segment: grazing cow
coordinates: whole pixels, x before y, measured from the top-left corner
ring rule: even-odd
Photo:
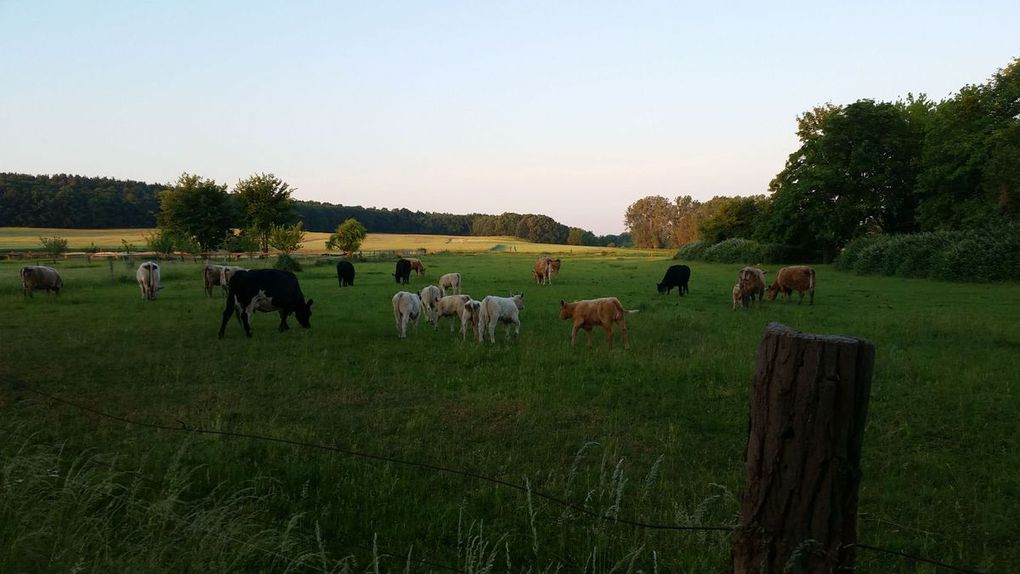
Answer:
[[[481,326],[481,302],[471,299],[464,303],[464,306],[461,315],[461,329],[462,339],[466,339],[466,326],[470,323],[475,338],[480,342],[483,342],[483,336]]]
[[[491,342],[495,343],[495,329],[497,323],[503,323],[505,327],[506,338],[509,339],[511,326],[514,326],[514,335],[519,336],[520,324],[519,312],[524,309],[523,293],[506,298],[491,296],[486,296],[480,303],[479,321],[482,332],[482,342],[487,331]]]
[[[237,273],[241,271],[247,271],[248,269],[242,267],[236,266],[223,266],[221,274],[221,283],[229,292],[229,284],[232,277]]]
[[[404,291],[400,291],[393,296],[392,300],[394,317],[399,338],[402,339],[406,338],[406,331],[408,322],[413,322],[414,328],[416,333],[418,321],[422,308],[421,298],[418,294]]]
[[[754,267],[744,267],[738,274],[738,284],[741,289],[741,306],[749,306],[757,298],[760,304],[764,299],[764,295],[766,287],[764,270]]]
[[[420,259],[414,258],[404,258],[410,262],[411,268],[416,274],[422,276],[425,274],[426,268]]]
[[[678,288],[678,292],[681,297],[686,293],[689,293],[689,282],[691,271],[687,265],[672,265],[667,270],[661,282],[657,283],[657,289],[660,294],[669,294],[674,287]]]
[[[744,294],[743,287],[739,281],[733,286],[732,292],[732,297],[733,309],[735,310],[739,307],[745,307],[745,299]]]
[[[406,259],[401,259],[397,261],[394,275],[395,279],[398,284],[408,284],[411,270],[411,263]]]
[[[438,330],[438,320],[444,317],[456,317],[460,323],[462,339],[466,339],[467,324],[471,324],[474,336],[481,341],[481,333],[479,322],[480,302],[471,299],[468,295],[459,294],[442,297],[437,303],[435,309],[436,320],[434,324]],[[451,322],[449,331],[453,332],[455,322]]]
[[[538,285],[547,285],[551,283],[552,269],[552,259],[547,256],[540,256],[536,261],[533,267],[532,274]]]
[[[160,269],[159,265],[152,261],[148,261],[141,264],[136,272],[136,279],[141,290],[141,295],[144,300],[155,300],[160,289]]]
[[[584,300],[567,303],[561,300],[560,319],[573,319],[573,325],[571,333],[571,347],[575,343],[577,331],[584,328],[590,348],[592,343],[591,331],[594,326],[600,325],[606,333],[609,348],[611,350],[614,336],[613,327],[614,322],[619,326],[624,343],[624,348],[629,349],[628,333],[625,320],[626,315],[637,313],[639,309],[626,310],[615,296],[588,300]]]
[[[355,271],[353,264],[348,261],[339,261],[336,266],[339,285],[341,287],[354,285]]]
[[[767,297],[771,302],[780,291],[785,294],[787,303],[791,298],[792,291],[797,290],[800,296],[798,304],[802,303],[805,290],[810,294],[809,304],[813,305],[813,301],[815,290],[815,271],[809,266],[791,266],[780,269],[771,285],[767,288]]]
[[[426,319],[428,323],[435,325],[437,320],[436,309],[436,305],[443,295],[439,287],[432,285],[428,285],[421,290],[419,297],[421,301]]]
[[[223,272],[224,266],[212,264],[208,264],[203,267],[203,272],[204,288],[208,297],[212,296],[213,287],[218,286],[222,286],[223,290],[227,291],[227,284],[223,279]]]
[[[62,278],[54,268],[46,266],[26,266],[21,268],[20,273],[23,285],[24,295],[32,297],[33,290],[38,289],[46,290],[48,294],[52,292],[58,294],[62,286]]]
[[[241,271],[234,273],[230,281],[227,300],[218,334],[219,339],[224,338],[225,328],[232,314],[236,313],[247,337],[252,337],[251,320],[255,311],[268,312],[278,311],[280,318],[279,332],[288,330],[287,318],[292,312],[302,328],[310,328],[310,322],[312,299],[305,300],[296,276],[290,271],[271,269],[256,269],[258,270]]]
[[[561,268],[561,259],[557,258],[555,259],[550,258],[550,266],[549,270],[550,282],[553,276],[557,276]]]
[[[442,275],[439,281],[439,287],[442,292],[442,296],[446,296],[448,293],[453,294],[461,294],[461,274],[455,272],[453,273],[449,273]]]

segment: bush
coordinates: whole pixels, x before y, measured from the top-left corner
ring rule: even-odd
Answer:
[[[702,241],[692,241],[680,247],[672,259],[695,260],[699,260],[703,259],[704,253],[711,246],[708,242]]]
[[[273,265],[274,269],[291,271],[296,273],[302,271],[302,267],[297,259],[287,254],[280,254],[276,259]]]

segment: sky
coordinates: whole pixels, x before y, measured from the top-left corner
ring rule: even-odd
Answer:
[[[295,198],[353,205],[458,213],[540,213],[599,234],[621,233],[626,206],[647,195],[710,197],[761,194],[797,145],[795,116],[825,102],[844,104],[864,98],[891,101],[912,93],[942,100],[966,84],[980,83],[1020,55],[1020,2],[725,2],[495,2],[410,2],[0,1],[0,171],[39,174],[64,173],[168,183],[187,171],[231,185],[253,173],[273,173],[296,188]]]

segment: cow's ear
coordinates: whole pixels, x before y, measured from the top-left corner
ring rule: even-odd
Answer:
[[[306,307],[309,308],[312,306],[313,302],[313,300],[311,299],[309,299],[306,304]]]
[[[565,301],[563,300],[560,301],[561,307],[565,307]]]

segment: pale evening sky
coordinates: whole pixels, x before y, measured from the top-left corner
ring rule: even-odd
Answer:
[[[721,4],[674,2],[181,2],[0,1],[0,171],[79,174],[171,183],[183,170],[232,184],[255,172],[273,172],[298,189],[295,197],[344,204],[461,213],[534,212],[602,234],[622,232],[625,207],[646,194],[710,196],[761,194],[796,146],[795,115],[826,101],[848,103],[861,98],[893,100],[913,91],[941,100],[965,84],[981,82],[1020,54],[1020,2],[730,2]]]

